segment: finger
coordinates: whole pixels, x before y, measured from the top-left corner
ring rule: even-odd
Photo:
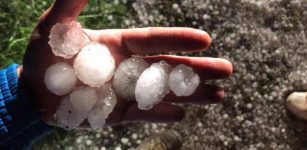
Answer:
[[[210,36],[204,31],[190,28],[182,28],[176,27],[172,28],[154,27],[148,28],[142,28],[122,30],[122,41],[128,50],[134,53],[139,54],[157,53],[171,51],[199,51],[207,49],[210,46],[211,40]]]
[[[41,21],[38,26],[39,29],[45,31],[49,31],[52,26],[57,23],[63,23],[75,20],[79,15],[81,11],[82,11],[88,0],[56,0],[54,4],[42,15],[41,20]]]
[[[209,80],[216,79],[222,79],[227,78],[232,75],[233,69],[232,64],[228,61],[224,59],[219,58],[199,57],[190,57],[178,56],[166,55],[163,55],[159,56],[150,56],[144,57],[144,59],[151,63],[161,61],[159,60],[164,60],[166,61],[174,67],[179,64],[184,64],[193,68],[198,75],[199,75],[201,79]]]
[[[131,122],[139,121],[156,122],[176,122],[180,121],[184,118],[185,112],[181,107],[166,103],[160,103],[154,106],[152,109],[148,110],[141,110],[138,108],[136,103],[133,103],[128,109],[124,115],[122,119],[122,121]]]
[[[221,88],[217,86],[211,85],[200,85],[196,90],[191,96],[183,96],[179,97],[177,96],[172,92],[168,93],[164,99],[165,102],[181,103],[185,103],[202,104],[212,104],[219,103],[223,102],[224,96],[224,90]]]

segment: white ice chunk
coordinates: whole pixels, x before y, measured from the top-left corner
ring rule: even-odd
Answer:
[[[97,94],[95,88],[89,87],[79,87],[75,89],[74,90],[69,96],[70,96],[70,100],[71,102],[75,108],[75,109],[79,111],[86,116],[93,107],[97,100]]]
[[[98,97],[97,103],[95,104],[95,108],[104,108],[102,109],[103,111],[105,116],[108,117],[109,115],[113,110],[117,102],[117,98],[115,93],[110,84],[105,84],[105,85],[97,89],[97,93]]]
[[[110,84],[104,84],[104,85],[97,89],[96,92],[97,90],[98,99],[92,110],[90,112],[88,116],[88,121],[90,124],[93,129],[101,128],[105,125],[105,121],[113,110],[117,102],[116,94],[115,93]]]
[[[88,115],[88,114],[93,107],[97,100],[97,96],[96,91],[94,88],[88,87],[78,87],[69,95],[63,98],[63,99],[57,109],[55,116],[55,120],[57,121],[57,125],[68,130],[77,128],[85,120]]]
[[[87,43],[91,42],[87,36],[84,32],[82,27],[78,22],[72,21],[73,22],[62,24],[63,23],[58,23],[54,25],[51,29],[49,37],[49,44],[51,48],[53,53],[57,56],[63,57],[67,59],[71,58],[80,51],[82,47],[84,47]]]
[[[286,106],[292,113],[301,118],[305,120],[307,120],[307,92],[293,92],[293,93],[289,95],[286,102]]]
[[[76,77],[73,69],[69,64],[63,63],[58,63],[51,65],[46,71],[44,79],[44,82],[48,90],[53,93],[59,96],[62,96],[67,94],[72,91],[75,86],[77,82],[77,78]]]
[[[114,75],[113,82],[113,86],[116,93],[127,100],[134,100],[135,98],[135,91],[136,83],[138,79],[144,70],[149,67],[149,65],[146,61],[141,58],[133,57],[130,58],[125,60],[121,62],[116,71]]]
[[[69,96],[65,96],[67,97],[64,97],[59,105],[55,114],[55,118],[57,125],[58,126],[68,130],[74,129],[80,126],[80,125],[84,120],[85,119],[81,112],[78,111],[71,102]]]
[[[155,63],[153,64],[143,72],[137,82],[136,87],[135,93],[136,99],[139,108],[145,110],[151,109],[154,105],[162,101],[164,97],[169,91],[168,79],[169,73],[171,69],[171,66],[164,61],[160,61],[159,63]]]
[[[171,72],[169,76],[169,85],[171,90],[178,96],[189,96],[194,93],[200,82],[200,80],[198,74],[195,73],[192,68],[182,64],[181,64],[177,66],[171,71]]]
[[[102,85],[106,82],[110,80],[114,73],[115,67],[115,61],[109,50],[106,45],[101,44],[97,43],[91,43],[82,48],[82,49],[76,58],[74,62],[74,68],[78,78],[84,83],[93,87],[98,87]]]

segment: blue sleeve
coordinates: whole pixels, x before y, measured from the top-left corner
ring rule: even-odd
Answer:
[[[52,131],[52,127],[48,126],[41,120],[39,116],[29,102],[23,90],[19,90],[20,88],[18,80],[17,72],[18,64],[13,64],[3,70],[0,70],[0,149],[13,150],[28,149],[33,142],[44,135],[49,133]]]

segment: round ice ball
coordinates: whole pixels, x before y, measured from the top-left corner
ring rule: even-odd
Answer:
[[[115,91],[116,91],[116,93],[126,100],[134,100],[135,98],[135,91],[136,83],[138,79],[144,70],[149,67],[149,65],[146,61],[141,58],[135,57],[131,57],[121,62],[116,71],[114,74],[113,81],[112,83]]]
[[[179,64],[181,65],[176,66],[171,72],[169,76],[169,85],[171,90],[178,96],[189,96],[194,93],[197,87],[199,86],[200,80],[199,75],[194,72],[192,68],[187,66],[183,64]]]
[[[138,104],[138,108],[145,110],[151,109],[154,105],[162,101],[165,95],[169,92],[169,88],[168,81],[169,73],[171,70],[171,66],[164,61],[160,61],[159,63],[155,63],[153,64],[142,73],[138,80],[136,85],[135,94],[136,100]]]
[[[89,111],[90,112],[94,106],[97,100],[97,94],[95,88],[89,87],[84,87],[83,86],[75,88],[73,92],[69,95],[71,103],[72,103],[76,110],[82,112],[86,117]]]
[[[69,95],[63,98],[60,104],[57,109],[55,116],[55,120],[56,120],[58,126],[67,129],[67,130],[74,129],[80,126],[81,123],[87,118],[88,114],[92,109],[97,100],[97,96],[96,91],[94,88],[88,87],[76,87],[73,92]]]
[[[102,128],[105,124],[105,122],[109,115],[113,110],[117,102],[116,94],[115,93],[110,84],[104,84],[104,85],[97,89],[96,89],[98,97],[97,101],[93,108],[89,113],[88,117],[88,121],[92,128],[96,129],[97,128]]]
[[[307,120],[307,104],[306,106],[307,100],[307,92],[293,92],[293,93],[289,95],[286,102],[286,106],[292,113],[301,118],[305,120]]]
[[[111,85],[112,84],[106,84],[96,90],[98,97],[97,103],[96,103],[94,107],[97,108],[103,108],[104,116],[107,117],[113,110],[117,102],[117,98],[115,93]]]
[[[78,111],[71,102],[69,96],[67,96],[62,99],[62,100],[56,111],[54,118],[58,126],[67,130],[75,129],[75,128],[79,127],[86,117],[86,116],[83,115],[82,112]]]
[[[57,63],[52,65],[46,70],[46,71],[44,79],[44,82],[48,90],[56,95],[61,96],[65,95],[72,91],[75,86],[77,82],[77,78],[76,77],[73,69],[69,64],[63,63]]]
[[[115,67],[115,61],[109,50],[107,46],[102,44],[96,43],[90,43],[83,48],[77,56],[74,62],[74,66],[73,66],[78,78],[83,82],[88,85],[94,87],[99,87],[105,83],[106,82],[110,80],[114,73]]]
[[[71,58],[80,51],[82,47],[84,47],[87,43],[91,42],[87,36],[84,32],[82,27],[78,22],[74,21],[67,23],[58,23],[54,25],[51,29],[49,36],[49,44],[51,48],[54,55],[62,57],[66,59],[70,59]]]

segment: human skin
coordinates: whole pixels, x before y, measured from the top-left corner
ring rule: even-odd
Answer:
[[[61,61],[72,63],[72,60],[67,60],[54,56],[48,43],[50,30],[53,25],[57,23],[63,23],[72,21],[76,19],[86,4],[88,0],[56,0],[54,4],[42,15],[36,27],[33,32],[24,57],[23,66],[18,70],[22,84],[22,89],[29,93],[31,101],[45,122],[50,125],[56,125],[53,115],[62,98],[55,95],[48,91],[43,82],[45,72],[48,67],[56,62]],[[134,55],[155,54],[162,52],[177,52],[181,51],[189,52],[202,51],[208,49],[211,43],[211,37],[205,32],[200,30],[189,28],[146,27],[148,28],[123,29],[111,29],[97,30],[83,29],[91,40],[107,45],[115,60],[117,66],[121,61]],[[190,103],[199,105],[222,102],[224,97],[224,91],[220,87],[201,84],[194,94],[188,97],[177,97],[171,93],[166,96],[162,103],[158,104],[152,109],[147,111],[138,109],[135,101],[129,102],[119,98],[115,108],[107,120],[107,125],[112,125],[124,122],[144,121],[153,122],[174,122],[182,120],[185,113],[184,109],[172,103]],[[228,78],[232,73],[232,64],[227,60],[218,58],[198,57],[191,57],[164,55],[143,57],[150,62],[156,62],[160,60],[164,60],[174,66],[178,64],[185,64],[194,68],[202,80],[212,80]],[[82,126],[87,127],[88,123],[84,122]]]

